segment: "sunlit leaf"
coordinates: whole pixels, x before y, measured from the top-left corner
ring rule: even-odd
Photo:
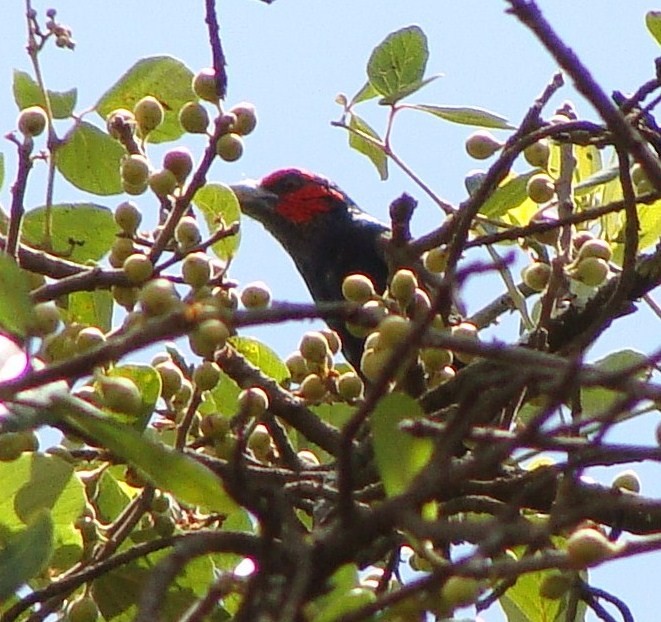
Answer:
[[[110,377],[120,377],[127,378],[133,381],[139,389],[142,401],[142,405],[140,411],[137,415],[130,415],[114,412],[108,416],[121,423],[127,424],[139,431],[144,430],[154,409],[156,402],[161,394],[161,381],[160,376],[156,370],[149,365],[128,364],[114,367],[106,374]]]
[[[46,107],[44,96],[38,84],[28,73],[17,70],[14,70],[13,81],[13,92],[15,101],[20,110],[36,105],[45,109]],[[77,100],[77,89],[73,88],[64,92],[59,92],[48,90],[48,95],[54,119],[63,119],[71,117]]]
[[[217,183],[212,183],[204,186],[196,192],[192,203],[202,212],[210,234],[215,233],[219,228],[228,226],[240,221],[241,213],[239,203],[231,189],[225,185]],[[220,258],[226,261],[232,258],[237,251],[240,241],[240,233],[225,237],[212,245],[213,252]]]
[[[268,346],[256,339],[249,337],[236,336],[229,339],[233,347],[251,363],[257,367],[266,375],[279,383],[289,376],[289,372],[285,364],[275,352]]]
[[[379,94],[368,80],[351,99],[351,105],[366,101],[378,97]]]
[[[661,11],[647,11],[645,18],[646,25],[650,33],[657,43],[661,45]]]
[[[529,199],[526,189],[527,183],[530,178],[539,172],[535,170],[521,175],[510,174],[487,199],[480,208],[480,214],[493,219],[505,216],[511,210],[521,205],[525,201]]]
[[[30,288],[27,276],[10,256],[3,253],[0,256],[0,328],[15,335],[26,336],[32,316],[34,306],[29,295]]]
[[[349,131],[349,146],[366,156],[370,159],[376,168],[379,175],[382,180],[388,179],[388,162],[387,157],[382,148],[358,134],[356,132],[362,133],[374,139],[381,144],[381,139],[375,131],[359,116],[352,114],[349,123],[349,127],[356,131]]]
[[[104,332],[108,332],[111,327],[113,300],[111,292],[108,290],[97,289],[92,291],[81,291],[72,293],[68,298],[65,314],[67,322],[74,322],[89,326],[96,326]]]
[[[445,120],[455,123],[497,129],[515,129],[509,123],[506,118],[482,108],[477,107],[459,106],[414,105],[411,108],[432,114]]]

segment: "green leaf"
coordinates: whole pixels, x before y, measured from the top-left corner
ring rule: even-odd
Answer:
[[[400,90],[393,94],[381,98],[378,103],[381,105],[392,105],[423,88],[423,87],[441,77],[441,73],[415,82]]]
[[[165,114],[163,123],[148,135],[149,142],[156,143],[175,140],[184,134],[178,119],[178,113],[185,103],[197,99],[191,88],[193,72],[178,59],[168,56],[155,56],[142,59],[132,66],[100,99],[96,105],[97,112],[105,119],[110,113],[119,108],[131,110],[139,100],[146,96],[153,96],[162,104]]]
[[[194,205],[202,212],[210,234],[214,233],[220,228],[240,221],[241,214],[238,201],[232,190],[224,184],[212,183],[204,186],[197,191],[193,199]],[[237,251],[240,241],[240,233],[226,237],[212,245],[212,250],[220,259],[227,261],[231,259]]]
[[[66,321],[69,323],[76,323],[88,326],[96,326],[104,332],[108,332],[111,326],[113,303],[111,291],[98,289],[93,291],[81,291],[70,294],[68,298],[68,302],[66,310]]]
[[[289,376],[289,372],[285,364],[280,358],[272,349],[255,338],[235,336],[228,339],[232,346],[250,362],[257,367],[266,375],[279,383]]]
[[[13,79],[13,92],[16,103],[20,110],[36,105],[45,109],[46,105],[44,96],[38,84],[28,73],[17,70],[14,70]],[[77,89],[73,88],[65,92],[47,91],[54,119],[63,119],[71,117],[77,100]]]
[[[54,415],[83,435],[93,439],[111,452],[141,470],[156,487],[171,493],[184,503],[201,506],[205,509],[229,514],[235,510],[237,506],[224,490],[220,479],[206,467],[192,458],[161,444],[146,438],[138,432],[107,417],[99,410],[79,399],[67,394],[52,397],[52,410]]]
[[[650,33],[657,43],[661,45],[661,11],[647,11],[645,18],[645,22],[648,29]]]
[[[378,96],[379,94],[374,88],[368,80],[351,99],[350,106],[372,99]]]
[[[55,162],[58,170],[69,182],[79,189],[99,195],[112,195],[122,192],[122,187],[120,175],[120,163],[125,151],[121,144],[93,125],[83,121],[74,126],[64,137],[64,143],[55,151]]]
[[[22,271],[11,257],[3,253],[0,256],[0,327],[11,333],[22,337],[26,335],[33,313],[33,305],[29,293],[30,289],[27,275]]]
[[[483,204],[479,211],[483,216],[494,219],[505,216],[508,212],[524,203],[528,198],[526,188],[528,180],[534,175],[538,173],[537,169],[521,175],[509,176],[489,197]]]
[[[638,250],[642,251],[658,243],[661,238],[661,200],[648,205],[642,204],[637,206],[639,222],[639,229]],[[619,265],[622,265],[624,250],[624,219],[622,218],[620,222],[620,227],[614,240],[616,243],[613,248],[613,261]]]
[[[426,112],[443,119],[455,123],[497,129],[515,129],[509,123],[506,118],[482,108],[478,107],[471,107],[423,105],[411,105],[410,108]]]
[[[50,559],[53,552],[53,525],[49,513],[45,511],[41,511],[36,515],[27,528],[11,536],[5,547],[0,553],[0,603],[12,595],[17,589],[34,577],[44,568]]]
[[[414,437],[400,429],[400,423],[405,420],[422,418],[424,414],[418,402],[408,395],[397,393],[393,393],[382,398],[376,407],[370,419],[370,423],[374,439],[374,450],[376,463],[388,496],[395,496],[404,492],[416,476],[428,462],[433,450],[433,443],[430,439]]]
[[[147,425],[161,392],[161,379],[157,371],[150,365],[129,364],[114,367],[106,374],[111,377],[123,377],[132,380],[140,390],[142,404],[139,415],[127,415],[109,411],[108,416],[116,421],[129,425],[137,431],[143,431]]]
[[[383,149],[352,131],[349,134],[349,143],[350,147],[356,150],[369,158],[375,166],[380,177],[383,181],[388,178],[388,159]],[[363,119],[352,113],[349,124],[350,128],[371,137],[381,143],[381,139],[378,135]]]
[[[116,235],[117,229],[111,210],[101,205],[90,203],[70,203],[51,206],[52,230],[52,242],[50,250],[52,253],[72,261],[83,264],[90,261],[98,261],[109,251]],[[42,206],[26,213],[23,223],[23,240],[36,248],[43,248],[43,235],[47,210]]]
[[[418,26],[409,26],[388,35],[383,42],[376,47],[372,53],[368,62],[367,71],[369,82],[376,91],[383,96],[392,99],[393,102],[410,93],[413,86],[422,82],[429,54],[426,35]]]

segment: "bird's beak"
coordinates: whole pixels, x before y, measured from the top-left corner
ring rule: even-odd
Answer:
[[[258,180],[246,180],[239,183],[230,185],[238,200],[240,205],[241,211],[249,216],[256,217],[265,211],[273,209],[278,200],[278,196],[274,193],[264,190],[260,185]]]

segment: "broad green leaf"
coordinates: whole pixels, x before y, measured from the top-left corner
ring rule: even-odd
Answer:
[[[238,396],[241,390],[234,380],[232,379],[222,371],[218,384],[210,391],[204,393],[203,400],[199,408],[201,415],[219,413],[229,417],[233,416],[237,410]]]
[[[657,43],[661,45],[661,11],[647,11],[645,19],[646,25],[650,33],[653,37]]]
[[[233,192],[228,186],[217,183],[212,183],[204,186],[197,191],[193,199],[193,203],[203,214],[210,234],[214,233],[223,226],[229,226],[234,223],[240,221],[241,214],[239,204]],[[233,257],[237,250],[240,242],[240,233],[224,238],[212,245],[212,250],[220,259],[227,261]]]
[[[52,246],[49,250],[54,254],[81,264],[91,261],[98,261],[109,251],[116,235],[117,229],[111,210],[101,205],[90,203],[55,204],[50,210],[52,221]],[[42,206],[26,213],[23,223],[23,231],[24,241],[37,248],[43,248],[43,237],[47,212],[46,208]]]
[[[355,609],[374,602],[376,598],[374,592],[360,585],[356,566],[352,564],[346,564],[338,569],[330,579],[331,591],[315,599],[314,604],[315,614],[314,618],[315,622],[332,622],[341,618],[346,614]]]
[[[121,474],[125,473],[126,467],[122,465],[117,465],[104,470],[98,480],[96,497],[94,501],[97,511],[99,519],[106,523],[110,523],[118,517],[132,498],[127,489],[126,483],[120,481]]]
[[[68,298],[66,313],[66,321],[72,323],[74,322],[88,326],[96,326],[105,332],[109,331],[111,326],[113,303],[112,295],[109,290],[102,290],[98,289],[93,291],[81,291],[70,294]]]
[[[125,151],[121,144],[93,125],[83,121],[74,126],[64,137],[64,142],[55,153],[55,163],[61,174],[72,184],[79,189],[99,195],[112,195],[122,192],[122,186],[120,176],[120,163]]]
[[[370,418],[370,424],[374,439],[374,450],[376,463],[387,495],[391,497],[403,493],[429,460],[433,450],[433,442],[426,438],[415,438],[399,428],[401,421],[422,418],[424,414],[418,402],[406,394],[394,393],[386,396],[380,400]]]
[[[168,56],[155,56],[138,60],[100,99],[95,106],[97,111],[105,120],[113,110],[120,108],[131,110],[139,100],[146,96],[154,96],[162,105],[166,114],[162,125],[148,135],[149,142],[156,143],[175,140],[184,134],[178,119],[179,110],[188,102],[197,99],[191,88],[193,72],[178,59]]]
[[[258,340],[250,337],[243,337],[237,336],[229,339],[230,344],[251,363],[257,367],[266,375],[279,383],[289,376],[289,372],[285,364],[275,352],[269,347]]]
[[[350,105],[352,106],[359,103],[372,99],[378,96],[379,94],[374,88],[368,80],[352,98]]]
[[[38,84],[28,73],[17,70],[14,70],[13,79],[13,91],[15,101],[20,110],[36,105],[45,109],[46,107],[44,96]],[[64,92],[59,92],[48,90],[48,95],[51,106],[52,114],[55,119],[63,119],[71,117],[77,100],[77,89],[73,88]]]
[[[197,461],[160,443],[148,439],[130,427],[120,424],[104,415],[101,411],[86,403],[69,395],[61,395],[52,397],[52,408],[54,415],[86,437],[92,438],[110,451],[142,471],[155,486],[171,493],[183,502],[193,505],[198,505],[206,509],[224,513],[231,513],[236,509],[236,505],[223,489],[222,482],[214,473]]]
[[[108,416],[118,422],[129,425],[135,430],[140,431],[145,429],[160,395],[161,389],[161,378],[157,371],[150,365],[144,365],[130,364],[113,367],[108,373],[108,377],[123,377],[132,380],[140,390],[142,401],[142,406],[139,415],[129,415],[112,412]]]
[[[390,95],[381,98],[378,103],[381,105],[392,105],[423,88],[423,87],[442,76],[438,74],[415,82]]]
[[[518,577],[515,584],[498,600],[505,613],[509,622],[560,622],[565,620],[564,614],[567,604],[567,597],[554,600],[543,598],[539,595],[539,589],[545,577],[550,575],[552,571],[530,572]],[[578,622],[583,618],[577,618]]]
[[[407,93],[412,85],[419,83],[423,80],[428,57],[427,38],[423,31],[417,26],[409,26],[388,35],[383,42],[376,47],[372,53],[368,62],[367,71],[369,81],[373,88],[381,95],[385,97],[395,97],[401,93]]]
[[[53,525],[49,513],[45,511],[41,511],[35,516],[26,529],[12,535],[0,553],[0,603],[12,595],[17,589],[34,577],[45,567],[51,557],[53,550]]]
[[[535,170],[521,175],[510,174],[496,189],[483,204],[479,210],[481,215],[494,219],[505,216],[510,211],[524,203],[528,198],[526,188],[528,180],[539,171]]]
[[[6,331],[22,337],[26,335],[32,316],[34,306],[29,295],[30,288],[27,276],[10,256],[3,253],[0,256],[0,327]]]
[[[641,204],[637,206],[639,222],[639,227],[638,250],[642,251],[658,243],[661,238],[661,201],[657,201],[649,205]],[[622,214],[618,222],[619,228],[618,232],[614,239],[615,243],[613,247],[613,260],[617,265],[622,265],[624,253],[624,227],[625,220]]]
[[[515,129],[509,123],[506,118],[482,108],[477,107],[457,106],[415,105],[411,105],[410,108],[428,113],[454,123],[497,129]]]
[[[352,114],[348,126],[354,130],[349,132],[349,143],[350,147],[356,150],[369,158],[375,166],[380,177],[383,181],[388,178],[388,160],[384,150],[377,145],[361,136],[354,131],[359,132],[374,139],[382,144],[381,137],[359,116]]]

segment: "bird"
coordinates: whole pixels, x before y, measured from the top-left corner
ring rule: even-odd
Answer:
[[[385,244],[391,233],[389,227],[360,209],[337,185],[327,178],[300,168],[286,168],[271,173],[259,180],[248,180],[231,186],[244,214],[262,224],[292,258],[314,301],[318,303],[343,301],[342,284],[346,276],[358,273],[368,276],[373,282],[376,292],[382,292],[386,289],[389,272],[385,251]],[[329,319],[327,323],[340,337],[343,353],[348,362],[358,371],[365,340],[351,334],[341,320]]]

